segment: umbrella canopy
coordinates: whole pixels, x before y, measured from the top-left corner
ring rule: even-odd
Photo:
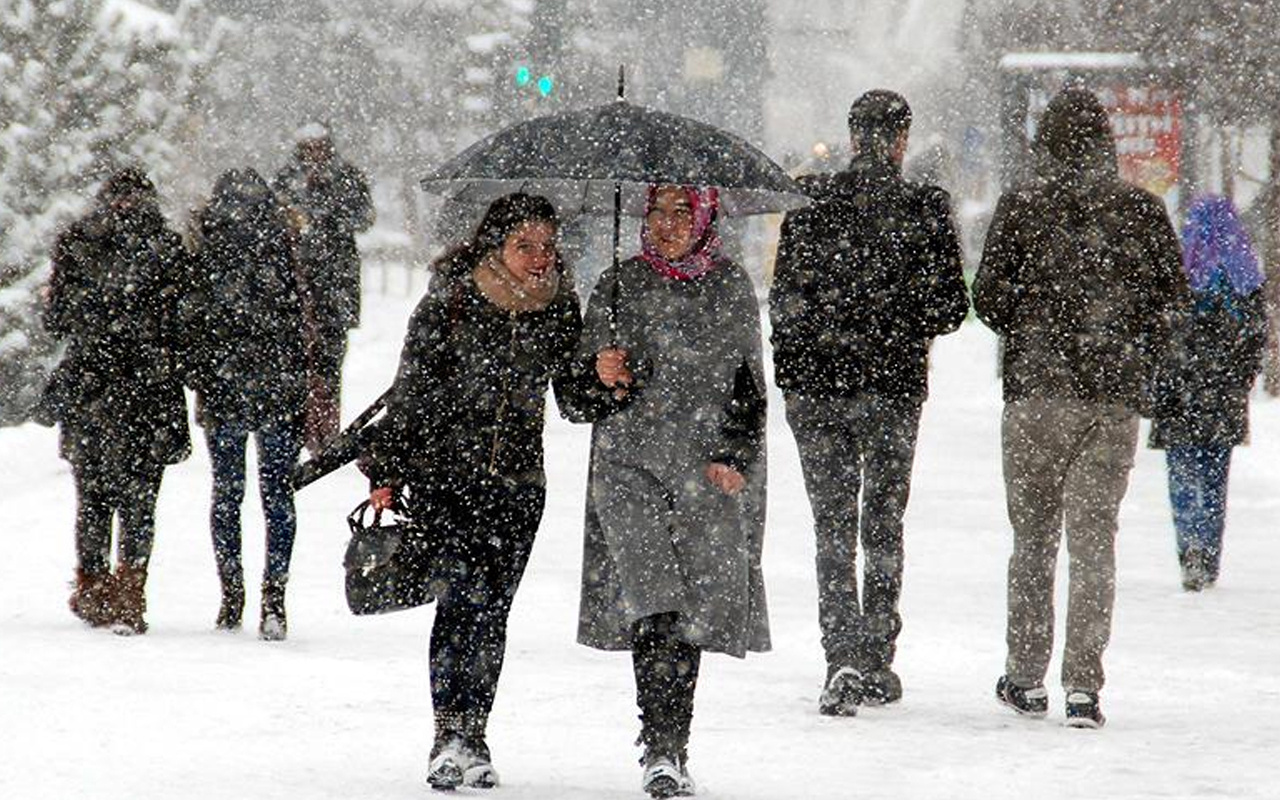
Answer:
[[[615,212],[615,191],[622,186],[622,212],[634,215],[643,214],[644,188],[652,184],[714,186],[720,190],[721,213],[730,216],[781,212],[804,206],[807,201],[798,185],[766,155],[737,135],[689,118],[621,101],[526,120],[504,129],[480,141],[438,167],[421,181],[425,191],[446,192],[457,202],[483,204],[514,190],[547,196],[565,213],[607,214]]]

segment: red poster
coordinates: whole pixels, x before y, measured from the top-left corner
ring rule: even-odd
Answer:
[[[1181,134],[1181,105],[1178,96],[1171,90],[1155,86],[1119,86],[1098,89],[1098,97],[1109,112],[1115,136],[1121,176],[1163,198],[1176,188],[1180,174]]]

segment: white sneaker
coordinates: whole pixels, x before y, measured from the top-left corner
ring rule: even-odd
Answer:
[[[460,736],[450,739],[439,746],[430,760],[427,781],[431,788],[438,790],[452,790],[463,784],[467,767],[470,760],[464,751],[464,744]]]
[[[642,790],[654,798],[668,798],[681,795],[681,789],[687,783],[692,794],[692,781],[688,779],[687,774],[683,774],[676,761],[666,756],[658,756],[650,760],[646,760],[642,780]]]

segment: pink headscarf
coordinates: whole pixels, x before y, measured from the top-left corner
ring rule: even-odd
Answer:
[[[642,251],[640,257],[662,276],[678,280],[687,280],[699,277],[713,269],[720,259],[721,241],[715,228],[715,222],[719,206],[718,191],[714,188],[680,187],[687,193],[693,214],[693,246],[689,253],[679,260],[671,261],[660,255],[650,240],[648,217],[654,206],[659,187],[655,185],[649,187],[641,236]]]

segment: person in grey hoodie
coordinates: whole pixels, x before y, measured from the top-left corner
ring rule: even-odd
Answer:
[[[765,512],[765,403],[758,304],[748,275],[721,254],[715,224],[719,200],[715,190],[676,186],[650,187],[640,254],[607,271],[597,285],[586,314],[579,356],[593,360],[601,386],[613,389],[620,408],[594,425],[587,499],[579,642],[603,650],[631,650],[642,724],[643,789],[655,798],[694,792],[687,768],[687,751],[701,652],[709,651],[741,656],[770,647],[760,560]]]

